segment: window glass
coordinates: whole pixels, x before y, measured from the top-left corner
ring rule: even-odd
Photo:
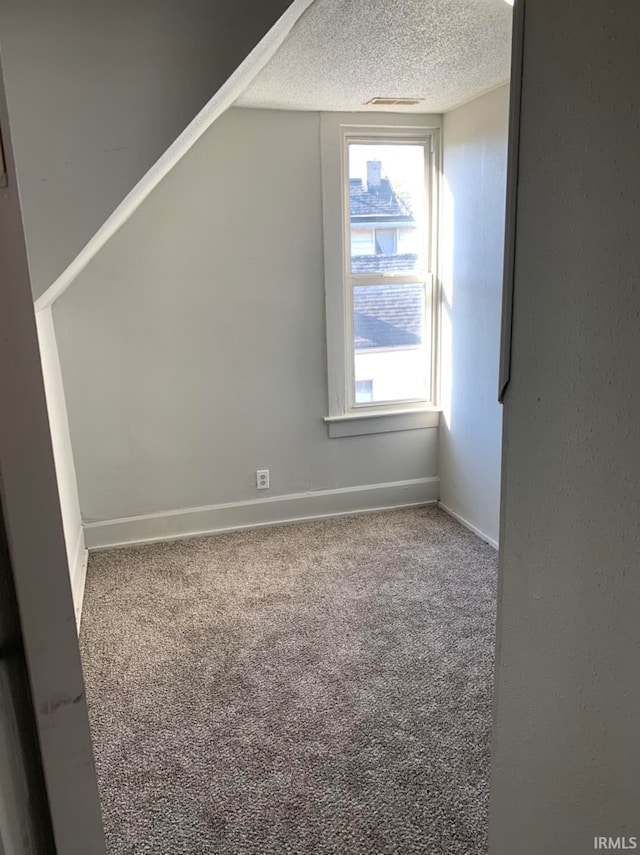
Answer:
[[[373,379],[366,379],[364,380],[359,380],[355,382],[355,395],[356,403],[369,403],[373,402]]]
[[[351,256],[369,256],[375,254],[375,248],[374,233],[373,229],[363,229],[353,228],[350,233],[351,239]]]
[[[377,144],[373,143],[350,143],[348,147],[349,187],[349,224],[351,232],[351,273],[356,274],[369,274],[415,272],[426,268],[425,254],[427,230],[425,178],[425,149],[423,144],[413,143]],[[375,236],[373,248],[360,237],[367,231]]]
[[[395,255],[397,252],[397,229],[376,229],[375,234],[375,238],[376,254],[391,255]]]
[[[426,289],[423,283],[394,284],[358,286],[353,287],[354,381],[355,404],[428,399],[430,390],[430,365],[429,332],[426,327]],[[365,399],[364,380],[370,383],[368,395]]]

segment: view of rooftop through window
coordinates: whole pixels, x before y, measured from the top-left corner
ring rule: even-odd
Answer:
[[[426,223],[424,147],[420,144],[350,144],[349,149],[349,181],[352,273],[416,271],[424,266]],[[379,256],[375,263],[371,256]]]
[[[430,389],[430,360],[429,337],[426,325],[427,299],[425,282],[427,235],[427,203],[425,181],[425,144],[399,142],[379,144],[354,142],[348,145],[349,179],[350,269],[353,299],[354,397],[356,405],[428,399]]]

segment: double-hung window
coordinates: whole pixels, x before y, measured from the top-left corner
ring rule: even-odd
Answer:
[[[425,117],[401,117],[408,120],[396,125],[397,117],[385,117],[379,122],[344,123],[340,115],[326,114],[322,121],[323,211],[324,226],[329,396],[329,428],[332,436],[437,425],[435,340],[437,331],[436,288],[438,128]]]

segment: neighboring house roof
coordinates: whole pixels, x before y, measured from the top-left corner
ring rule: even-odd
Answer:
[[[356,351],[383,347],[404,347],[419,346],[422,342],[422,329],[424,321],[424,287],[419,283],[371,286],[355,286],[354,291],[354,340]]]
[[[397,273],[412,273],[416,270],[418,255],[414,253],[403,253],[394,255],[368,255],[352,256],[351,261],[351,270],[353,274],[376,274],[392,272]]]
[[[382,178],[377,188],[366,185],[361,178],[352,178],[349,183],[350,197],[350,219],[351,225],[379,224],[398,221],[413,225],[414,219],[408,206],[395,191],[388,178]]]
[[[420,346],[422,333],[424,289],[421,284],[391,283],[387,285],[354,287],[354,330],[355,348],[359,351],[376,348]],[[395,191],[388,178],[382,178],[377,186],[366,185],[362,179],[350,179],[350,222],[352,227],[366,225],[373,226],[388,223],[404,223],[411,228],[415,223],[409,207]],[[351,256],[351,269],[354,274],[377,274],[411,272],[415,270],[418,256],[414,253],[390,254],[377,254]]]

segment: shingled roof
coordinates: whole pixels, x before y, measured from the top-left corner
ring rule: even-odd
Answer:
[[[422,285],[405,283],[354,287],[354,336],[355,348],[359,351],[376,348],[405,347],[420,346],[422,333],[424,289]],[[395,191],[388,178],[381,178],[376,185],[366,184],[359,178],[352,178],[350,182],[350,222],[352,226],[368,224],[402,223],[412,227],[415,223],[408,205]],[[351,256],[351,269],[353,274],[377,274],[411,272],[416,268],[418,256],[414,253]]]
[[[414,221],[409,207],[395,191],[388,178],[382,178],[377,187],[371,187],[365,184],[361,178],[351,178],[349,183],[350,199],[350,221],[352,225],[356,224],[393,222],[400,221],[411,225]]]
[[[418,255],[415,253],[403,253],[392,255],[360,255],[351,257],[351,270],[353,274],[409,273],[413,273],[417,269]]]
[[[354,342],[356,350],[362,350],[384,347],[409,347],[422,345],[422,336],[424,301],[424,288],[422,284],[406,283],[374,286],[355,286],[354,291]]]

